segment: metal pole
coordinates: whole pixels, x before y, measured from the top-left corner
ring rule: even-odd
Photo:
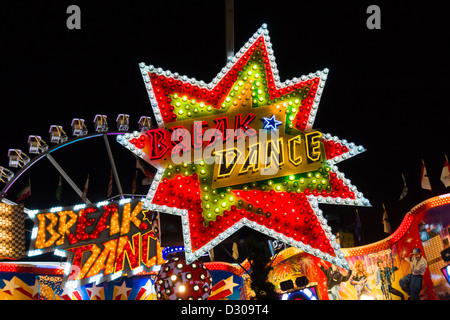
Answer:
[[[106,133],[103,134],[103,135],[109,158],[113,172],[116,184],[116,186],[122,199],[124,198],[122,187],[120,182],[116,167],[113,156],[111,150],[109,142]]]
[[[230,257],[248,274],[249,274],[248,270],[243,267],[241,263],[239,263],[239,261],[233,257],[231,253],[227,250],[223,243],[220,243],[220,244],[222,248],[227,254]]]
[[[52,156],[48,153],[46,155],[47,158],[54,166],[65,179],[73,189],[78,195],[81,199],[83,193],[77,186],[73,181],[61,167]],[[90,205],[91,204],[92,204],[89,199],[86,198],[86,203]]]
[[[225,13],[226,35],[226,53],[227,61],[233,58],[234,54],[234,0],[225,0]]]

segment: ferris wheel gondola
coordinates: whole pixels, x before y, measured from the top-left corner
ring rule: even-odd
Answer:
[[[50,134],[50,141],[53,143],[62,143],[66,141],[67,141],[68,138],[65,132],[62,127],[63,126],[53,125],[50,128],[49,132]]]
[[[84,120],[80,118],[73,118],[71,124],[71,131],[73,138],[69,138],[61,125],[51,125],[49,131],[50,142],[56,145],[50,146],[38,135],[30,135],[28,138],[28,153],[36,155],[32,160],[26,153],[19,149],[8,149],[9,168],[20,168],[16,173],[4,166],[0,166],[0,182],[4,184],[0,192],[0,197],[1,201],[10,203],[11,199],[7,199],[8,193],[11,188],[19,179],[22,175],[26,172],[35,164],[43,158],[47,158],[53,166],[72,188],[81,199],[83,193],[70,176],[55,159],[52,155],[55,151],[60,150],[77,142],[83,141],[94,138],[103,137],[111,167],[114,174],[114,178],[120,199],[124,197],[113,155],[108,139],[109,136],[115,136],[124,134],[130,129],[129,124],[129,115],[125,114],[119,114],[116,122],[117,126],[116,131],[109,131],[106,115],[97,114],[94,119],[94,129],[96,132],[89,133]],[[142,116],[138,122],[140,130],[148,130],[151,126],[151,117]],[[86,204],[91,204],[90,199],[86,198],[84,200]]]
[[[9,149],[8,152],[9,163],[9,167],[17,168],[18,167],[22,167],[26,165],[30,162],[30,159],[28,155],[23,152],[19,149]]]
[[[10,181],[13,178],[14,174],[12,171],[2,166],[0,166],[0,180],[1,182],[6,183],[6,181]]]
[[[48,150],[48,145],[44,142],[40,136],[32,135],[30,135],[28,139],[29,153],[36,154],[38,154],[47,150]]]
[[[87,128],[85,124],[85,120],[84,119],[74,118],[72,121],[71,125],[72,131],[72,135],[77,136],[83,136],[87,134],[88,132]]]

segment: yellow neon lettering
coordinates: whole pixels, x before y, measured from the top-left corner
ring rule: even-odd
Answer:
[[[306,147],[307,155],[308,159],[309,159],[314,162],[318,161],[320,157],[320,142],[319,138],[323,135],[321,133],[316,131],[317,132],[306,133]]]
[[[288,140],[288,153],[289,161],[296,166],[297,166],[302,163],[303,160],[301,156],[296,154],[296,147],[301,144],[301,136],[299,135],[295,137]]]
[[[221,150],[223,151],[216,152],[216,157],[218,157],[218,165],[219,163],[218,172],[218,178],[222,178],[230,176],[238,162],[242,154],[238,149],[234,148],[233,149]]]
[[[259,143],[257,143],[248,147],[248,153],[244,163],[239,173],[244,173],[248,172],[249,169],[252,168],[252,172],[256,172],[260,169],[259,150]]]

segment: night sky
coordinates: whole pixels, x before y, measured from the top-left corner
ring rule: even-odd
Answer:
[[[386,205],[393,231],[397,228],[408,210],[427,198],[450,192],[439,180],[446,155],[450,155],[450,105],[447,98],[450,87],[448,37],[450,29],[450,4],[421,2],[420,6],[409,1],[342,1],[330,3],[322,1],[248,1],[236,0],[234,8],[235,51],[239,50],[263,23],[267,24],[281,81],[326,68],[330,70],[315,122],[314,128],[365,147],[366,152],[338,164],[338,168],[371,201],[371,208],[358,208],[364,236],[363,244],[383,239],[382,202]],[[225,1],[150,1],[134,4],[110,2],[22,2],[4,1],[0,6],[0,82],[1,112],[0,165],[8,166],[7,149],[18,148],[28,154],[27,139],[30,134],[39,135],[51,146],[48,132],[51,124],[61,125],[71,139],[70,125],[73,118],[85,118],[89,132],[93,132],[93,119],[96,114],[107,114],[110,128],[114,129],[118,113],[130,114],[131,131],[137,129],[140,116],[153,116],[138,64],[142,62],[209,83],[226,64],[225,43]],[[110,166],[103,138],[92,138],[55,151],[51,154],[82,190],[88,173],[90,177],[88,198],[93,202],[105,200],[110,171]],[[42,209],[65,204],[70,205],[82,202],[64,181],[61,203],[55,197],[59,174],[47,159],[42,159],[30,168],[10,189],[6,198],[15,201],[19,192],[31,178],[32,196],[25,200],[26,207]],[[110,142],[124,191],[130,194],[135,171],[135,157],[111,137]],[[334,233],[340,228],[354,228],[356,207],[323,204],[320,208],[326,213]],[[81,8],[81,30],[70,30],[66,27],[67,7],[75,3]],[[377,4],[381,10],[381,30],[369,30],[366,26],[367,6]],[[421,158],[425,162],[433,190],[429,191],[420,187]],[[403,189],[402,172],[410,190],[405,200],[397,201]],[[149,187],[138,184],[137,194],[146,194]]]

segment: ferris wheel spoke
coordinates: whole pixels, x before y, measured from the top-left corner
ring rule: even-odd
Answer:
[[[113,173],[117,189],[122,200],[124,197],[124,196],[121,184],[119,178],[117,170],[113,156],[106,132],[105,134],[104,132],[103,136],[105,143],[108,155]]]
[[[52,156],[48,153],[46,155],[47,158],[53,165],[64,178],[67,182],[80,197],[81,198],[83,198],[83,193],[73,181],[70,177],[62,168]],[[93,204],[92,203],[88,198],[85,198],[85,202],[89,205]]]

